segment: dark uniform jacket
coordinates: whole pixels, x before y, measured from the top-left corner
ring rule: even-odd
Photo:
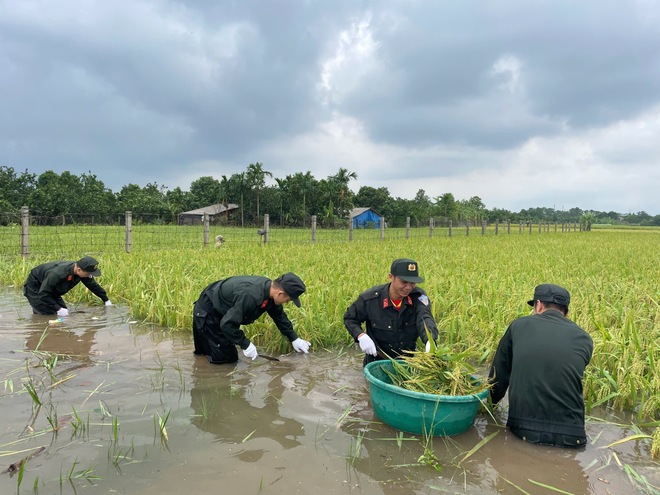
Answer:
[[[32,269],[24,285],[24,293],[32,306],[44,312],[50,311],[54,314],[62,307],[67,307],[61,298],[81,281],[87,288],[104,302],[108,300],[107,293],[96,281],[93,277],[81,278],[73,273],[75,262],[65,261],[56,261],[42,264]]]
[[[500,401],[509,389],[509,410],[507,424],[513,430],[520,429],[559,435],[569,435],[586,439],[584,424],[583,373],[592,356],[593,344],[591,336],[576,324],[554,309],[548,309],[542,313],[515,319],[507,329],[499,344],[490,373],[493,385],[489,393],[494,403]]]
[[[270,297],[271,280],[267,277],[255,276],[234,276],[213,283],[206,287],[200,296],[200,301],[207,298],[212,305],[212,309],[221,316],[220,329],[231,342],[245,350],[251,343],[239,326],[254,322],[263,314],[267,312],[274,322],[281,333],[291,341],[298,338],[291,322],[285,312],[282,305],[277,305]]]
[[[357,337],[364,331],[370,336],[378,348],[389,356],[395,357],[406,351],[415,350],[417,338],[421,339],[425,344],[428,340],[425,325],[435,340],[438,336],[438,330],[432,315],[430,301],[423,289],[416,287],[402,301],[401,310],[396,310],[389,298],[389,290],[390,284],[384,284],[367,290],[360,295],[344,314],[344,324],[351,335],[357,342]],[[379,359],[379,357],[366,355],[364,364]],[[367,330],[361,329],[364,322]]]

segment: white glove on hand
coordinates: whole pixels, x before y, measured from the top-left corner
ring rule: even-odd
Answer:
[[[362,333],[358,338],[358,340],[361,350],[367,354],[374,356],[376,356],[377,352],[375,344],[373,340],[365,333]]]
[[[304,340],[300,338],[298,338],[293,341],[292,342],[293,348],[298,352],[308,353],[310,346],[311,346],[310,342]]]
[[[56,314],[61,317],[69,315],[69,312],[67,308],[60,308],[57,312]]]
[[[249,345],[243,352],[245,356],[254,360],[258,357],[258,354],[256,346],[252,343],[249,344]]]
[[[112,304],[110,300],[106,300],[105,302],[105,306],[112,306]]]
[[[425,347],[425,352],[429,353],[430,351],[431,353],[431,342],[430,340],[426,342]]]

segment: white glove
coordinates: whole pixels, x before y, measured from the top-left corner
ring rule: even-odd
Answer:
[[[425,352],[429,353],[430,351],[431,353],[431,342],[430,340],[426,342],[425,347]]]
[[[69,312],[67,308],[60,308],[57,312],[56,314],[61,317],[69,315]]]
[[[374,342],[365,332],[358,337],[359,344],[362,351],[373,356],[377,355],[376,347]]]
[[[106,300],[105,302],[105,306],[112,306],[112,304],[110,300]]]
[[[249,345],[243,352],[245,356],[254,360],[258,357],[258,354],[256,346],[252,343],[249,344]]]
[[[292,342],[293,348],[298,352],[308,353],[311,343],[300,338],[298,338],[293,341]]]

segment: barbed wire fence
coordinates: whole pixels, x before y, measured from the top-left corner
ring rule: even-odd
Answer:
[[[263,215],[263,225],[245,227],[227,217],[213,217],[205,213],[194,220],[178,221],[153,215],[129,212],[116,216],[77,214],[50,216],[31,213],[26,206],[18,212],[0,212],[0,256],[56,255],[77,252],[97,253],[123,251],[127,253],[158,250],[212,247],[226,242],[239,243],[320,242],[375,242],[389,240],[431,238],[461,236],[486,236],[576,232],[583,231],[583,225],[576,223],[541,223],[521,222],[514,224],[510,222],[463,221],[455,224],[448,218],[431,218],[425,223],[405,218],[405,227],[388,228],[386,219],[360,228],[355,228],[352,221],[345,220],[331,227],[321,225],[313,215],[308,228],[289,228],[270,224],[270,214]],[[396,219],[396,224],[403,224],[402,219]]]

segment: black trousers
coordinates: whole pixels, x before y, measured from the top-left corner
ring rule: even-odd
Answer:
[[[220,323],[223,316],[216,311],[207,295],[203,291],[198,300],[194,303],[193,314],[193,321],[194,353],[198,355],[206,355],[209,362],[215,364],[233,363],[238,361],[238,353],[235,344],[230,341],[222,332]]]
[[[31,306],[34,314],[49,315],[55,315],[57,311],[48,305],[44,304],[38,295],[38,287],[36,290],[26,285],[24,288],[24,294]],[[66,304],[60,295],[54,299],[58,305],[63,308],[67,308]]]
[[[512,427],[508,428],[518,437],[525,441],[533,444],[544,445],[572,448],[579,448],[585,446],[587,441],[586,437],[555,433],[543,432]]]

